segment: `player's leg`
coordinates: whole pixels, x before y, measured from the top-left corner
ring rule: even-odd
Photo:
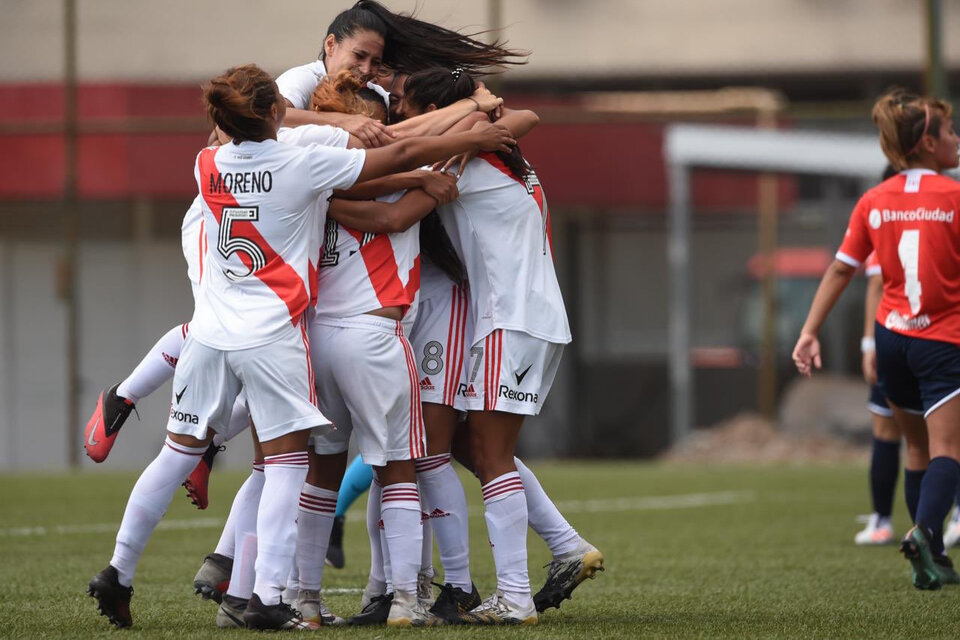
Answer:
[[[150,536],[167,509],[177,488],[196,465],[197,460],[204,452],[216,429],[223,429],[227,412],[240,388],[239,380],[233,376],[225,365],[223,353],[187,339],[184,348],[184,357],[176,377],[191,392],[187,398],[174,396],[168,423],[168,435],[159,455],[145,470],[133,488],[124,513],[110,565],[94,578],[89,585],[89,593],[97,599],[100,611],[119,627],[133,624],[129,609],[132,582],[137,564]],[[193,384],[203,379],[204,384]]]
[[[373,479],[373,469],[368,465],[364,464],[361,457],[357,456],[347,468],[340,486],[333,526],[327,551],[326,558],[327,563],[338,569],[343,568],[345,561],[343,546],[343,537],[346,513],[355,500],[368,491]]]
[[[139,400],[147,396],[172,377],[187,333],[187,325],[183,324],[171,329],[159,339],[128,377],[119,383],[100,392],[95,409],[86,426],[84,443],[86,454],[97,463],[106,459],[121,428]]]
[[[886,403],[886,399],[878,383],[871,386],[871,393],[868,406],[872,419],[873,436],[871,461],[869,472],[871,494],[873,510],[864,529],[856,534],[854,542],[858,545],[882,545],[895,543],[895,539],[891,519],[893,501],[900,464],[901,433],[893,418],[893,412]]]

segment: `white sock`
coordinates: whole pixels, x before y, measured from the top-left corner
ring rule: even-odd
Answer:
[[[304,483],[300,496],[299,513],[297,523],[298,529],[296,563],[299,573],[299,590],[321,590],[325,560],[336,509],[338,492]]]
[[[255,566],[256,576],[254,592],[266,606],[278,605],[294,562],[297,534],[296,520],[298,512],[299,494],[306,477],[308,465],[308,455],[306,451],[264,457],[265,483],[257,514],[257,530],[258,546]]]
[[[174,495],[179,487],[196,466],[206,447],[190,448],[175,443],[168,437],[158,455],[142,473],[131,492],[116,539],[115,551],[110,564],[118,570],[120,585],[129,586],[132,582],[137,564],[151,534],[167,510]]]
[[[545,541],[555,558],[574,551],[578,548],[580,538],[578,532],[568,523],[545,492],[534,474],[520,459],[515,457],[514,461],[522,483],[526,499],[529,522],[530,527]]]
[[[419,570],[422,550],[422,533],[420,501],[416,483],[396,483],[383,487],[381,502],[381,517],[384,526],[383,533],[387,549],[385,556],[389,560],[391,581],[395,591],[410,594],[417,594],[417,575]]]
[[[135,402],[149,395],[172,377],[187,333],[187,324],[175,326],[161,337],[127,378],[121,382],[117,390],[117,395]]]
[[[375,478],[371,484],[368,496],[367,511],[367,528],[371,554],[371,564],[368,581],[368,589],[375,591],[379,594],[388,593],[386,579],[381,539],[382,525],[380,517],[380,507],[382,491],[382,487]]]
[[[496,568],[498,587],[509,601],[522,608],[530,606],[532,600],[529,582],[527,562],[526,535],[528,521],[527,506],[524,494],[524,488],[518,472],[511,472],[502,475],[482,486],[485,509],[485,517]]]
[[[430,521],[424,518],[422,511],[422,502],[421,504],[421,526],[422,530],[421,553],[419,574],[427,575],[432,578],[434,576],[433,561],[433,540],[434,540],[432,527]]]
[[[237,491],[225,524],[216,548],[215,553],[231,558],[235,558],[235,551],[237,540],[236,519],[245,508],[252,508],[254,515],[253,521],[255,524],[255,513],[258,506],[263,484],[263,466],[254,464],[254,470]],[[252,506],[249,502],[253,497]]]
[[[417,479],[425,512],[434,531],[444,572],[444,581],[469,593],[473,587],[469,567],[469,528],[467,503],[462,485],[450,462],[450,454],[444,454],[416,460]]]
[[[254,463],[252,472],[235,496],[227,524],[233,523],[235,556],[227,594],[248,600],[252,595],[255,578],[255,565],[257,554],[257,514],[265,480],[264,468],[263,464]]]

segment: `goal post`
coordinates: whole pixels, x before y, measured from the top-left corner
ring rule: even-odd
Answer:
[[[666,126],[663,149],[668,185],[668,266],[671,284],[668,314],[670,351],[668,365],[671,395],[670,441],[675,443],[687,436],[693,428],[694,404],[693,371],[691,360],[691,284],[690,280],[691,208],[691,172],[699,168],[738,170],[774,173],[808,174],[859,179],[865,184],[875,182],[886,162],[874,135],[805,130],[773,130],[730,126],[677,123]]]

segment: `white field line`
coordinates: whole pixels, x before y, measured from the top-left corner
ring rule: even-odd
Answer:
[[[756,493],[748,490],[719,492],[621,498],[603,498],[583,500],[561,500],[555,504],[563,514],[582,513],[601,513],[682,509],[748,503],[756,500]],[[112,534],[119,528],[119,522],[108,523],[25,527],[0,529],[0,537],[38,537],[50,535]],[[217,529],[223,526],[224,520],[216,518],[193,518],[195,519],[165,520],[160,522],[157,529],[170,531],[200,529]],[[355,512],[348,515],[350,521],[363,521],[364,515]],[[479,507],[470,507],[470,516],[479,517],[484,511]]]

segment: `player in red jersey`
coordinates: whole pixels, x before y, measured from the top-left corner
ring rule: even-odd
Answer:
[[[942,528],[960,480],[960,334],[960,185],[939,172],[958,166],[958,139],[951,121],[952,107],[948,103],[895,89],[882,96],[873,107],[873,119],[880,132],[880,144],[888,160],[900,173],[865,193],[855,207],[842,244],[819,287],[793,353],[796,366],[806,376],[822,364],[817,332],[856,270],[874,250],[882,269],[883,291],[876,318],[877,375],[898,423],[903,426],[907,441],[923,446],[923,416],[926,420],[930,462],[920,488],[914,527],[905,536],[900,548],[913,566],[913,584],[920,589],[938,589],[943,583],[960,581],[943,549]]]

